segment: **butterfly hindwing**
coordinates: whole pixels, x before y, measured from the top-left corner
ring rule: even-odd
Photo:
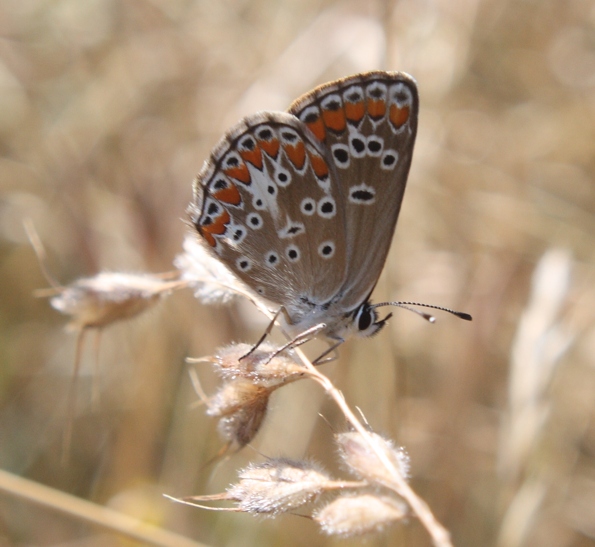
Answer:
[[[305,305],[322,303],[332,298],[344,281],[346,267],[345,226],[344,212],[331,192],[331,171],[322,149],[303,124],[292,115],[284,113],[260,113],[246,118],[230,130],[217,146],[195,182],[195,204],[192,213],[192,220],[208,247],[218,258],[253,290],[273,302],[300,301]]]

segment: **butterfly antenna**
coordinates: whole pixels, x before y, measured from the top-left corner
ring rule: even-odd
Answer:
[[[456,311],[445,307],[420,303],[414,302],[384,302],[370,306],[374,308],[386,306],[394,306],[406,309],[419,315],[431,323],[435,322],[435,318],[434,316],[411,307],[414,306],[424,307],[434,309],[446,312],[466,321],[472,321],[472,316],[468,313]]]

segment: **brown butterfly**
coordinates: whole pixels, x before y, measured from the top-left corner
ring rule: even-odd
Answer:
[[[320,86],[296,100],[286,113],[262,112],[246,117],[231,129],[217,145],[195,181],[193,202],[190,207],[191,219],[207,248],[251,289],[283,310],[291,333],[297,335],[319,325],[319,332],[339,344],[353,334],[370,337],[383,327],[388,317],[379,320],[376,308],[389,303],[371,305],[370,298],[385,262],[397,221],[410,168],[417,128],[419,104],[416,82],[409,75],[398,72],[370,72],[355,75]],[[469,320],[468,314],[452,312]],[[391,304],[407,307],[406,301]]]

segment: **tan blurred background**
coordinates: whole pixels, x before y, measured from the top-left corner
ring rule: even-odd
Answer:
[[[275,393],[267,422],[253,444],[218,466],[203,467],[220,449],[215,420],[205,417],[190,383],[184,357],[212,354],[217,346],[233,341],[256,341],[263,321],[246,305],[206,308],[185,291],[176,293],[143,316],[103,330],[96,372],[93,336],[89,336],[83,354],[69,465],[59,463],[77,335],[63,330],[67,320],[32,292],[47,285],[23,228],[23,219],[31,218],[48,252],[50,269],[63,284],[104,271],[159,272],[169,271],[185,234],[185,208],[191,196],[191,180],[222,133],[241,116],[263,109],[280,110],[317,84],[357,72],[378,69],[404,70],[418,79],[421,98],[419,134],[408,187],[391,254],[374,299],[414,300],[461,309],[475,316],[472,324],[441,314],[434,326],[403,310],[396,310],[389,327],[372,340],[354,340],[342,347],[340,361],[323,367],[353,406],[359,406],[374,429],[406,447],[412,457],[412,484],[452,534],[455,546],[595,546],[595,1],[520,0],[350,1],[193,0],[155,1],[3,0],[0,7],[0,468],[136,517],[207,545],[331,545],[311,521],[290,515],[265,521],[239,514],[213,513],[170,503],[161,496],[219,493],[234,479],[238,468],[267,456],[313,457],[338,477],[331,430],[318,411],[339,431],[344,421],[315,385],[304,381]],[[0,491],[0,545],[134,545],[132,541],[64,514]],[[415,520],[372,539],[368,546],[431,545],[426,532]],[[206,391],[212,392],[217,382],[206,365],[198,370]],[[93,387],[101,392],[98,404],[90,404]]]

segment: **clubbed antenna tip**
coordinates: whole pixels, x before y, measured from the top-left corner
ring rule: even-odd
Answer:
[[[403,308],[413,312],[419,315],[431,323],[435,323],[435,318],[433,315],[423,312],[411,307],[412,306],[416,306],[434,309],[446,312],[466,321],[472,321],[472,316],[467,313],[453,310],[445,307],[415,302],[383,302],[372,306],[374,309],[379,307],[390,306],[394,306]]]

